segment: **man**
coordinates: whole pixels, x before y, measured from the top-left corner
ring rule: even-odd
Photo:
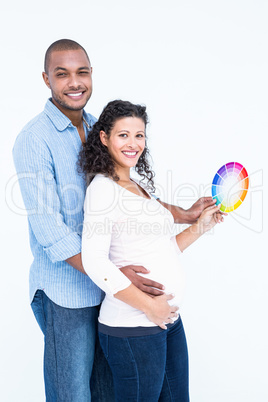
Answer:
[[[92,91],[92,68],[87,54],[83,47],[74,41],[63,39],[52,44],[46,52],[43,78],[45,83],[51,91],[51,98],[47,101],[44,111],[27,124],[18,136],[14,146],[13,154],[25,205],[28,212],[30,243],[34,258],[30,272],[30,295],[32,308],[39,325],[45,336],[44,371],[46,395],[47,401],[80,402],[91,400],[90,381],[93,366],[98,312],[98,307],[102,300],[102,292],[85,273],[81,261],[81,235],[83,220],[83,207],[86,185],[76,166],[78,153],[96,119],[84,110]],[[93,385],[94,401],[113,401],[112,383],[107,366],[98,349],[98,359]],[[146,268],[129,266],[121,269],[125,275],[140,289],[154,295],[162,294],[162,287],[159,283],[140,277],[137,272],[147,273]],[[173,213],[176,222],[190,223],[196,220],[204,208],[214,203],[211,198],[203,198],[198,201],[187,211],[175,206],[164,205]],[[167,322],[173,310],[166,301],[160,303],[157,313],[163,322]]]

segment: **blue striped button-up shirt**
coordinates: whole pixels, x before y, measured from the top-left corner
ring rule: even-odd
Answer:
[[[44,111],[28,123],[19,134],[14,145],[13,155],[22,194],[28,216],[30,244],[34,258],[30,271],[30,300],[32,300],[37,289],[42,289],[52,301],[61,306],[71,308],[81,308],[100,304],[104,294],[88,277],[69,265],[65,260],[81,252],[81,237],[83,221],[83,207],[86,187],[84,179],[77,169],[77,159],[81,144],[81,139],[76,128],[71,121],[48,99]],[[83,116],[90,128],[96,120],[92,115],[84,112]],[[85,132],[87,137],[87,127],[84,123]]]

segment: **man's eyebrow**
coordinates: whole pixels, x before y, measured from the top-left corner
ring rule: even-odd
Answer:
[[[87,66],[83,67],[78,68],[78,70],[86,70],[90,71],[91,68]]]
[[[55,68],[54,71],[62,70],[67,71],[67,69],[59,66]]]
[[[59,70],[67,71],[67,69],[63,67],[58,66],[58,68],[57,66],[54,70],[55,72]],[[81,70],[86,70],[90,71],[90,68],[87,66],[83,66],[85,67],[80,67],[78,68],[79,72]]]

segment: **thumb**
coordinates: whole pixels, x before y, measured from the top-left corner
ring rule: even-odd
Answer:
[[[172,293],[171,294],[167,294],[165,295],[166,297],[167,302],[169,300],[171,300],[176,296]]]
[[[210,212],[212,215],[215,211],[216,213],[219,209],[220,211],[221,205],[221,204],[217,204],[219,205],[214,205],[207,207],[204,211]]]

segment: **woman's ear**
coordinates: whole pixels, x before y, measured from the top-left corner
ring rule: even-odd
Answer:
[[[100,132],[100,139],[103,145],[106,146],[107,146],[107,138],[108,138],[106,134],[102,129]]]

